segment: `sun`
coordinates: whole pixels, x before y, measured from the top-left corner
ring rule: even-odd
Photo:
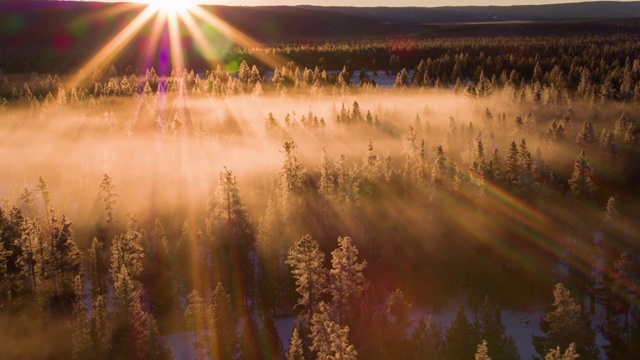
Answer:
[[[152,7],[160,11],[170,14],[182,13],[183,12],[191,9],[197,4],[196,0],[144,0],[143,2],[148,4]]]

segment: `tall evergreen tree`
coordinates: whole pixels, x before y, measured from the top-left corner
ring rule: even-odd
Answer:
[[[115,226],[114,209],[116,202],[116,198],[118,195],[115,191],[115,184],[114,186],[111,179],[106,173],[103,175],[103,179],[100,185],[101,194],[104,205],[105,220],[109,226],[113,229]]]
[[[130,279],[137,279],[141,273],[143,268],[142,260],[144,256],[143,248],[141,245],[141,234],[137,228],[137,222],[134,217],[130,217],[127,230],[124,234],[118,235],[113,239],[111,250],[110,270],[113,282],[115,283],[114,274],[118,274],[123,267],[126,270]]]
[[[207,233],[210,243],[213,260],[215,266],[214,281],[220,281],[226,284],[232,284],[235,276],[241,274],[241,293],[248,294],[253,287],[254,265],[252,261],[255,243],[248,213],[246,208],[240,197],[236,176],[229,169],[225,168],[220,174],[220,181],[215,193],[209,204],[209,216],[207,220]],[[235,298],[237,294],[234,294],[234,304],[245,304],[246,298],[240,299]]]
[[[408,332],[412,322],[409,315],[412,304],[406,301],[404,293],[399,288],[389,294],[387,301],[388,331],[387,336],[389,340],[389,348],[385,349],[386,356],[392,357],[408,348],[409,343]]]
[[[506,334],[504,325],[502,321],[500,308],[487,297],[484,302],[479,311],[477,319],[478,329],[478,336],[491,345],[488,350],[491,359],[498,360],[516,360],[520,358],[514,339]]]
[[[320,302],[319,311],[314,314],[311,323],[311,335],[312,342],[311,349],[315,354],[318,360],[342,359],[347,360],[355,360],[357,356],[354,346],[349,344],[348,340],[349,326],[342,327],[331,319],[329,307],[323,303]]]
[[[313,316],[313,314],[318,311],[318,307],[321,300],[321,296],[326,292],[327,286],[327,270],[323,267],[324,255],[320,250],[318,242],[307,234],[297,241],[294,244],[289,250],[286,263],[291,269],[292,274],[296,280],[297,290],[300,296],[297,305],[302,306],[304,310],[301,315],[305,313],[308,325]]]
[[[584,148],[576,159],[573,172],[571,177],[569,180],[569,185],[572,193],[576,198],[584,200],[591,200],[597,188],[597,186],[592,182],[593,171],[589,163],[589,159],[586,155]]]
[[[302,340],[299,334],[299,327],[296,326],[293,331],[289,342],[290,344],[289,350],[287,351],[286,358],[288,360],[305,360]]]
[[[558,283],[553,291],[554,301],[551,307],[540,320],[540,327],[544,334],[543,336],[534,336],[532,342],[536,351],[541,357],[546,355],[549,351],[557,347],[566,348],[572,343],[575,343],[576,352],[580,354],[581,359],[598,359],[598,351],[595,344],[595,332],[591,327],[591,323],[590,319],[579,304],[572,298],[570,292],[565,288],[563,284]]]
[[[424,318],[421,317],[411,336],[412,350],[412,359],[431,359],[435,360],[443,358],[442,352],[443,348],[443,339],[442,330],[432,321],[431,316],[425,323]]]
[[[478,341],[477,338],[477,334],[473,326],[469,321],[464,311],[464,307],[460,306],[457,310],[456,314],[452,322],[446,332],[446,338],[444,346],[444,353],[447,358],[454,359],[469,359],[473,357],[475,353]]]
[[[78,295],[75,292],[76,288],[74,282],[77,276],[82,276],[83,272],[80,253],[76,246],[73,233],[71,229],[71,224],[64,216],[59,222],[54,216],[52,219],[51,247],[48,259],[50,270],[50,279],[52,292],[50,301],[52,306],[63,313],[68,313],[71,308],[74,301]]]
[[[329,281],[328,285],[329,291],[332,297],[331,304],[333,308],[334,318],[338,324],[353,326],[354,315],[354,310],[359,308],[358,303],[359,299],[363,296],[365,289],[365,280],[362,272],[366,266],[366,261],[358,263],[358,249],[353,245],[350,237],[339,237],[338,240],[339,247],[331,253],[332,257],[331,261],[332,267],[329,272]]]

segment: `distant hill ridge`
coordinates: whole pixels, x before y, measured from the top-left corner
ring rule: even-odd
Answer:
[[[640,34],[640,2],[601,1],[546,5],[425,7],[335,7],[313,6],[235,6],[201,5],[208,11],[213,13],[245,34],[267,45],[354,39],[387,37],[396,35],[426,37],[538,36],[609,34]],[[111,38],[142,11],[143,6],[129,7],[123,14],[111,10],[124,8],[120,4],[90,1],[0,0],[0,49],[5,57],[10,55],[13,62],[24,63],[37,69],[38,64],[27,64],[26,57],[34,58],[33,53],[45,64],[55,59],[63,67],[72,67],[75,57],[85,57]],[[149,32],[152,24],[147,24],[141,33]]]
[[[312,10],[328,10],[339,13],[372,20],[387,24],[409,24],[442,23],[512,21],[556,21],[579,20],[616,19],[640,17],[640,1],[629,2],[611,1],[533,5],[493,6],[452,6],[428,8],[424,7],[330,7],[308,6],[299,6],[302,8]]]

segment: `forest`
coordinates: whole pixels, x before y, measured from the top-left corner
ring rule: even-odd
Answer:
[[[525,359],[502,320],[504,310],[540,311],[538,335],[530,337],[535,359],[640,359],[640,161],[640,36],[623,34],[543,37],[368,38],[310,44],[280,44],[259,48],[233,48],[229,64],[167,71],[120,64],[92,72],[89,80],[70,84],[71,73],[0,73],[0,347],[6,359],[172,359],[175,355],[165,338],[174,333],[190,333],[197,359]],[[459,303],[451,323],[438,323],[413,311],[421,307],[435,313]],[[294,331],[282,335],[274,323],[292,318]],[[283,65],[268,69],[266,58],[286,58]]]

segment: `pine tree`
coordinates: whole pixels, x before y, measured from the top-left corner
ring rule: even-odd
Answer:
[[[540,327],[545,335],[541,336],[534,336],[532,342],[536,351],[540,356],[544,356],[552,349],[559,347],[564,348],[569,347],[570,343],[575,343],[576,350],[580,355],[582,359],[598,359],[598,351],[595,342],[595,333],[591,326],[590,319],[579,304],[572,298],[570,292],[565,288],[563,284],[558,283],[553,291],[554,299],[553,305],[540,320]]]
[[[115,191],[115,184],[114,186],[111,179],[106,173],[103,175],[103,179],[100,185],[101,193],[104,205],[105,219],[108,225],[113,229],[115,226],[114,211],[114,207],[116,203],[116,198],[118,195]]]
[[[479,338],[485,340],[491,345],[488,354],[495,360],[515,360],[520,359],[517,348],[515,345],[515,340],[511,337],[506,335],[505,327],[502,321],[500,308],[487,297],[480,309],[477,317],[478,333]]]
[[[411,336],[413,359],[431,359],[436,360],[442,358],[443,339],[441,329],[434,323],[430,316],[427,322],[421,317]]]
[[[253,263],[251,259],[254,249],[255,242],[249,216],[246,208],[240,197],[236,176],[229,169],[225,168],[220,174],[220,181],[214,196],[210,199],[206,233],[210,244],[213,258],[217,262],[214,277],[215,281],[219,281],[230,285],[235,274],[241,274],[244,279],[242,293],[248,295],[253,288],[252,280],[254,273]],[[243,304],[247,299],[234,299],[234,303]]]
[[[296,326],[293,331],[289,342],[290,344],[289,350],[287,351],[286,358],[288,360],[305,360],[304,354],[303,343],[301,338],[299,334],[299,327]]]
[[[292,141],[284,143],[284,162],[279,173],[279,181],[277,193],[277,198],[279,202],[279,209],[281,209],[282,220],[285,225],[285,235],[289,235],[292,230],[292,221],[296,214],[302,210],[302,198],[307,175],[304,166],[299,163],[297,156],[297,145]]]
[[[586,200],[591,200],[597,188],[597,186],[593,183],[592,178],[593,171],[589,163],[589,159],[586,155],[584,148],[576,159],[572,175],[569,181],[569,185],[572,193],[576,198]]]
[[[106,358],[107,348],[109,345],[109,331],[111,327],[107,305],[104,295],[97,295],[94,299],[92,309],[90,316],[90,325],[91,347],[90,352],[94,358],[99,359]]]
[[[300,294],[297,304],[304,308],[303,312],[309,321],[313,318],[313,314],[317,312],[321,297],[326,292],[327,286],[327,272],[323,265],[324,259],[324,255],[320,250],[318,242],[307,234],[297,241],[294,244],[289,250],[286,264],[290,267],[297,284],[296,291]]]
[[[598,327],[602,334],[609,344],[602,347],[608,359],[612,360],[637,358],[640,354],[640,343],[638,343],[640,332],[640,322],[637,316],[633,315],[635,306],[633,305],[636,300],[637,284],[635,280],[637,275],[637,265],[628,252],[624,251],[620,255],[618,259],[614,261],[613,266],[614,270],[611,282],[607,289],[610,293],[606,294],[608,298],[605,304],[607,307],[607,318],[604,324]]]
[[[194,345],[198,352],[198,359],[204,359],[205,349],[208,349],[209,345],[208,335],[210,322],[209,319],[211,315],[209,310],[209,305],[205,303],[204,299],[202,298],[197,290],[193,290],[189,295],[187,304],[184,315],[186,322],[190,329],[194,331],[196,339]]]
[[[410,85],[409,82],[409,76],[408,71],[404,68],[398,72],[396,76],[396,81],[395,79],[394,87],[399,88],[407,87]]]
[[[145,316],[140,299],[140,287],[136,281],[132,280],[125,265],[121,265],[118,272],[112,274],[114,294],[114,307],[111,317],[111,330],[109,336],[108,357],[114,359],[143,358],[144,351],[145,331]]]
[[[234,315],[234,311],[231,305],[231,298],[224,288],[221,283],[218,283],[211,297],[211,302],[212,306],[210,319],[214,322],[208,326],[212,331],[216,341],[210,341],[210,349],[208,354],[211,359],[229,359],[233,358],[236,351],[236,345],[238,340],[236,334],[236,320]]]
[[[444,150],[440,144],[437,148],[436,158],[431,174],[431,181],[434,186],[442,186],[447,183],[448,177],[447,160],[444,154]]]
[[[50,219],[51,206],[50,195],[49,193],[47,184],[42,177],[39,177],[38,184],[38,186],[37,186],[43,200],[44,210],[44,218],[48,220]]]
[[[484,339],[481,344],[478,345],[477,350],[475,354],[475,360],[491,360],[493,359],[489,356],[489,352],[486,339],[485,341]]]
[[[366,260],[358,264],[358,250],[352,243],[350,237],[338,237],[339,248],[333,251],[331,260],[332,268],[329,272],[329,281],[328,285],[329,291],[332,297],[332,305],[336,322],[342,325],[353,325],[354,309],[358,308],[358,301],[363,296],[365,289],[365,280],[362,272],[366,266]]]
[[[76,297],[73,307],[73,322],[71,323],[72,333],[72,357],[75,359],[85,359],[90,357],[91,353],[91,330],[88,311],[84,301],[82,281],[81,277],[77,275],[74,281],[74,285]]]
[[[98,239],[94,237],[88,250],[87,249],[88,255],[87,274],[92,287],[92,292],[94,300],[97,295],[102,295],[106,293],[106,285],[105,280],[107,276],[107,266],[105,256],[103,250],[103,244]]]
[[[513,141],[510,146],[508,154],[506,160],[506,172],[505,174],[506,180],[509,186],[516,186],[521,174],[521,169],[519,165],[520,154],[518,148],[517,144]]]
[[[261,347],[266,345],[261,343],[260,334],[260,330],[252,314],[249,314],[243,318],[241,326],[241,332],[238,343],[239,343],[239,354],[240,359],[253,360],[261,359],[262,351]]]
[[[456,314],[452,322],[446,332],[446,338],[444,346],[444,353],[448,359],[467,359],[472,358],[476,350],[476,345],[478,341],[476,332],[472,325],[469,321],[464,311],[464,307],[460,306],[457,310]]]
[[[329,309],[324,303],[320,303],[318,312],[314,313],[311,323],[311,334],[312,344],[310,350],[315,352],[318,360],[325,360],[336,359],[353,360],[357,358],[357,353],[353,345],[348,344],[349,326],[342,327],[331,319]]]
[[[76,296],[74,282],[77,276],[82,276],[83,272],[79,251],[76,246],[73,233],[71,229],[71,223],[63,216],[60,222],[54,217],[52,219],[51,247],[48,261],[50,269],[50,278],[52,293],[51,303],[64,313],[68,313],[68,309],[71,308]]]
[[[173,273],[172,258],[169,252],[169,248],[167,236],[160,220],[156,219],[147,245],[144,250],[143,264],[143,270],[141,276],[142,281],[150,300],[150,307],[153,314],[157,317],[159,321],[170,320],[177,309],[177,295],[175,291],[175,281],[172,275]]]
[[[386,351],[386,355],[393,357],[395,354],[402,353],[404,349],[407,349],[409,344],[408,331],[412,321],[410,318],[409,314],[412,304],[406,301],[404,293],[400,289],[396,289],[388,295],[387,302],[388,331],[387,335],[389,339],[389,347]]]
[[[548,353],[545,356],[544,360],[575,360],[581,357],[576,353],[575,344],[571,343],[564,353],[562,353],[559,346],[554,349],[550,349]]]
[[[128,275],[131,279],[137,279],[141,273],[143,266],[142,261],[144,254],[143,249],[140,243],[142,238],[141,234],[137,229],[137,223],[134,217],[130,217],[128,227],[126,233],[116,236],[113,240],[111,250],[111,261],[110,270],[111,274],[118,274],[123,267],[127,271]]]
[[[582,146],[587,147],[595,145],[597,143],[597,139],[593,125],[591,121],[586,121],[577,136],[576,142]]]
[[[282,359],[284,355],[281,339],[276,328],[272,318],[268,313],[265,313],[262,318],[261,338],[263,342],[266,346],[262,350],[263,358],[270,359],[276,359],[274,360]]]

